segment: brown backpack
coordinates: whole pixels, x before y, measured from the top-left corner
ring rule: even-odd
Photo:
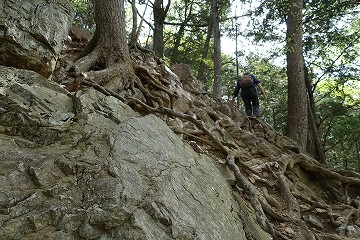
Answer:
[[[250,76],[252,75],[246,74],[242,76],[239,81],[240,81],[240,84],[241,88],[248,88],[254,86],[254,81],[252,77]]]

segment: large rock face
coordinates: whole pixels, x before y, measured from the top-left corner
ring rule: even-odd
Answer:
[[[63,45],[63,41],[67,38],[70,25],[69,19],[70,17],[69,6],[66,0],[50,1],[39,0],[35,1],[23,0],[15,0],[13,1],[0,1],[0,64],[3,65],[22,69],[26,69],[34,71],[46,77],[50,75],[55,67],[56,61]]]
[[[359,207],[360,174],[344,171],[339,173],[326,169],[299,149],[293,141],[279,134],[263,121],[249,118],[233,106],[208,96],[192,75],[190,68],[182,64],[171,67],[174,72],[152,60],[137,58],[141,65],[148,65],[165,89],[155,91],[150,88],[159,108],[143,109],[133,97],[127,99],[127,105],[113,96],[106,96],[94,89],[110,94],[100,87],[92,84],[95,88],[82,86],[76,93],[69,93],[60,85],[46,79],[61,48],[61,39],[66,35],[67,7],[59,1],[1,1],[0,42],[1,63],[18,68],[0,66],[0,239],[36,240],[41,239],[71,240],[84,239],[158,239],[205,240],[222,239],[226,240],[309,239],[360,239]],[[124,89],[147,101],[139,87],[138,89]],[[176,92],[181,97],[170,100],[170,91]],[[61,78],[63,69],[58,70]]]
[[[180,139],[162,120],[153,115],[141,116],[115,98],[105,96],[91,89],[79,92],[73,97],[56,84],[46,83],[46,79],[30,71],[1,67],[0,106],[3,112],[1,122],[0,147],[0,239],[246,239],[244,228],[251,226],[251,234],[259,239],[271,239],[253,222],[254,215],[244,200],[241,208],[233,195],[231,187],[220,170],[223,166],[206,156],[197,153]]]

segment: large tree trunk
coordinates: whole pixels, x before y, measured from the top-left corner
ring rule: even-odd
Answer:
[[[97,0],[95,2],[95,13],[96,29],[95,36],[97,36],[97,41],[103,52],[103,55],[107,56],[108,62],[111,64],[116,63],[120,61],[125,61],[129,59],[129,54],[126,35],[125,28],[125,21],[124,0],[109,0],[105,1]]]
[[[126,62],[129,58],[129,54],[125,29],[125,23],[124,0],[106,0],[108,1],[95,0],[95,15],[96,29],[93,37],[81,57],[92,53],[93,57],[87,56],[86,61],[81,64],[86,72],[92,68],[103,69],[108,68],[119,62]],[[96,66],[94,66],[94,61],[96,61]]]
[[[304,75],[304,68],[302,48],[302,20],[303,0],[288,0],[289,4],[287,18],[287,31],[286,35],[287,45],[287,65],[288,87],[288,108],[287,131],[287,135],[294,140],[305,150],[307,141],[308,123],[307,98]]]
[[[78,58],[75,65],[80,72],[87,72],[88,78],[103,86],[114,91],[119,91],[135,76],[133,67],[134,66],[130,58],[125,29],[125,21],[124,0],[106,0],[108,1],[95,0],[95,15],[96,29],[93,37],[82,54]]]
[[[212,15],[213,19],[214,39],[214,76],[213,93],[214,97],[219,98],[221,98],[222,94],[222,90],[221,71],[221,51],[220,34],[219,13],[218,5],[218,1],[216,0],[212,0]]]

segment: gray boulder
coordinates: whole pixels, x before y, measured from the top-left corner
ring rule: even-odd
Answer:
[[[240,239],[247,239],[246,234],[262,239],[271,239],[256,223],[254,213],[248,203],[239,196],[235,199],[231,185],[227,182],[228,176],[224,176],[216,161],[196,152],[179,138],[161,119],[153,115],[141,116],[116,98],[104,95],[92,89],[82,90],[71,96],[57,84],[48,82],[42,76],[28,71],[1,67],[2,79],[0,108],[5,112],[0,116],[7,116],[1,121],[0,146],[0,239]],[[22,126],[19,132],[6,130],[16,128],[16,124]],[[22,123],[19,115],[28,116]]]
[[[54,141],[59,137],[59,133],[65,130],[69,127],[75,115],[75,111],[73,102],[74,98],[65,90],[59,85],[50,81],[36,73],[31,71],[0,66],[0,120],[1,124],[0,129],[0,133],[20,136],[26,139],[37,142],[39,144],[48,144]]]
[[[39,0],[35,1],[23,0],[17,0],[13,1],[0,1],[0,37],[0,65],[35,71],[45,77],[49,77],[53,71],[60,52],[62,50],[63,42],[67,37],[70,25],[71,13],[69,3],[65,0],[51,1]]]

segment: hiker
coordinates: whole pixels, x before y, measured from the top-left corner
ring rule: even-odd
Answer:
[[[233,93],[232,97],[231,102],[234,102],[234,100],[238,95],[241,88],[241,96],[243,100],[247,116],[252,117],[256,117],[257,119],[260,115],[260,111],[258,95],[258,89],[260,90],[261,94],[265,95],[265,93],[260,83],[259,79],[255,76],[247,72],[238,80],[238,81]]]

